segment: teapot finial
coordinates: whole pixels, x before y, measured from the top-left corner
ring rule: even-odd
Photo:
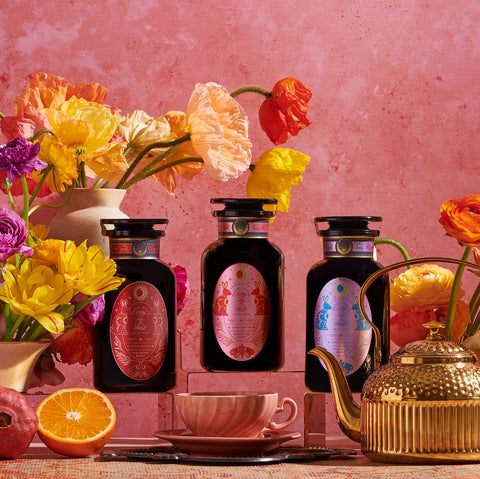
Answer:
[[[422,326],[427,329],[428,329],[429,334],[427,339],[444,339],[444,335],[440,332],[440,330],[445,328],[445,324],[442,323],[437,321],[429,321],[431,322],[424,323]]]

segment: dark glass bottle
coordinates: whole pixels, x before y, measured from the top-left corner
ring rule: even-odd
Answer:
[[[160,247],[160,238],[165,235],[164,229],[154,229],[156,224],[165,229],[168,219],[101,219],[103,235],[109,236],[111,258],[116,261],[118,274],[124,277],[125,281],[118,290],[105,293],[105,313],[103,321],[97,323],[96,330],[97,335],[94,362],[94,384],[97,389],[106,392],[160,392],[170,390],[175,384],[175,334],[176,312],[176,284],[174,272],[163,262],[159,259]]]
[[[284,260],[282,252],[268,240],[269,219],[274,215],[276,200],[270,199],[212,199],[211,204],[225,204],[224,209],[214,211],[213,215],[218,217],[219,239],[207,247],[202,256],[201,278],[202,286],[201,366],[210,371],[273,371],[282,367],[284,360],[283,328],[284,314],[283,280],[284,272]]]
[[[317,346],[323,347],[335,355],[343,369],[352,392],[360,392],[367,377],[372,373],[374,366],[375,335],[370,325],[365,321],[358,304],[360,288],[366,279],[382,266],[373,259],[374,240],[379,234],[378,230],[369,229],[368,222],[381,222],[381,217],[365,216],[348,216],[344,217],[320,217],[315,219],[316,232],[323,239],[324,259],[312,266],[307,276],[306,343],[305,384],[313,392],[331,392],[327,371],[319,359],[307,352]],[[388,361],[389,353],[389,285],[387,276],[382,276],[373,283],[367,291],[364,303],[366,313],[381,334],[381,360],[382,364]],[[328,223],[330,228],[323,230],[319,229],[323,223]]]

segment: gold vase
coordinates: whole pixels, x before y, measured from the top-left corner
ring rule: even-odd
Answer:
[[[48,340],[46,341],[0,341],[0,386],[14,389],[20,392],[26,392],[36,363],[43,352],[52,342]]]

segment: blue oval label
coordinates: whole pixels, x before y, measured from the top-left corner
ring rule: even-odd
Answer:
[[[372,329],[361,313],[358,302],[359,298],[360,286],[354,281],[348,278],[339,277],[332,280],[325,284],[318,296],[315,311],[314,333],[315,345],[327,349],[337,358],[343,370],[347,376],[357,371],[366,359],[372,341]],[[370,306],[367,299],[365,299],[365,311],[370,316]]]

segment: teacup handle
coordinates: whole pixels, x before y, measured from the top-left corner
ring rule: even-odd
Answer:
[[[288,418],[282,423],[278,424],[272,421],[262,432],[263,433],[271,431],[279,430],[284,428],[291,424],[295,419],[297,415],[298,409],[296,402],[292,398],[285,397],[279,401],[275,414],[284,411],[284,405],[287,404],[290,406],[290,414]]]

